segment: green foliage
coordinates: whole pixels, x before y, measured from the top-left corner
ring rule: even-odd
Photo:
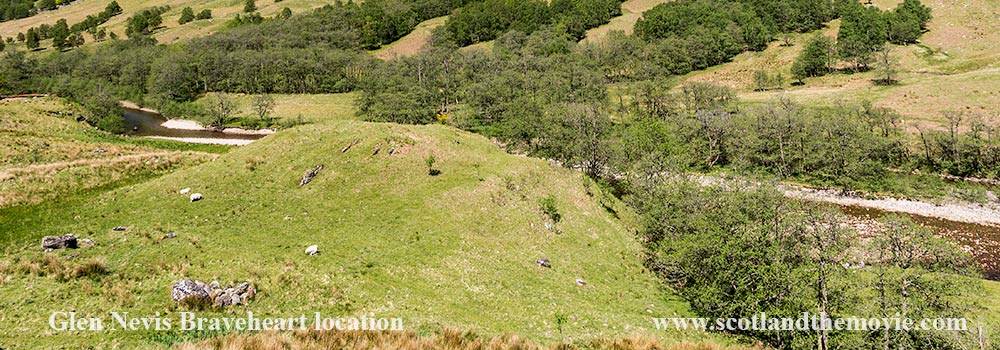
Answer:
[[[99,25],[105,23],[113,17],[122,13],[123,11],[116,1],[113,1],[107,5],[104,10],[96,15],[89,15],[82,21],[71,26],[71,31],[76,32],[88,31],[94,33]]]
[[[255,0],[245,0],[245,2],[243,10],[244,13],[252,13],[257,11],[257,6],[256,8]]]
[[[26,45],[28,49],[33,50],[39,48],[39,36],[34,28],[30,28],[32,29],[28,29],[25,39]]]
[[[577,40],[582,38],[586,30],[607,23],[611,18],[620,14],[620,0],[557,0],[550,3],[540,0],[519,1],[511,0],[486,0],[487,1],[473,3],[454,11],[441,32],[445,39],[460,46],[492,40],[499,37],[505,32],[514,31],[529,33],[548,25],[557,26]]]
[[[562,217],[559,211],[557,201],[554,195],[550,194],[540,200],[539,204],[543,213],[551,220],[553,224],[559,223]]]
[[[195,18],[196,20],[200,20],[211,19],[212,17],[212,13],[210,9],[204,9],[197,14]]]
[[[798,317],[803,311],[827,313],[831,317],[847,317],[864,314],[918,318],[923,317],[963,317],[972,305],[968,301],[978,295],[976,285],[983,283],[969,274],[970,259],[955,246],[933,237],[930,232],[907,220],[893,218],[885,220],[886,225],[875,228],[870,240],[859,239],[859,233],[838,224],[841,219],[833,210],[787,199],[780,191],[749,184],[737,184],[732,188],[650,178],[654,180],[630,183],[635,190],[628,200],[642,214],[652,270],[691,303],[693,309],[702,316],[712,318],[765,313],[770,317]],[[970,336],[956,338],[953,334],[917,331],[894,332],[889,340],[880,333],[757,330],[737,332],[758,339],[777,348],[804,349],[841,347],[877,349],[889,344],[923,344],[905,348],[941,348],[954,342],[974,343]]]
[[[782,87],[784,78],[780,72],[776,72],[775,74],[770,74],[764,70],[758,70],[754,72],[752,77],[753,81],[753,89],[756,91],[766,91],[772,89],[779,89]]]
[[[182,9],[181,15],[179,18],[178,23],[182,25],[191,22],[196,19],[195,18],[194,10],[190,7],[184,7],[186,8]]]
[[[850,6],[841,10],[842,19],[841,26],[837,39],[837,51],[840,58],[854,64],[856,70],[865,69],[871,63],[874,53],[883,47],[887,39],[887,25],[880,10],[875,7],[866,7],[857,2],[851,2]]]
[[[159,7],[147,8],[135,14],[126,21],[127,25],[125,33],[128,37],[147,36],[162,24],[162,14],[170,10],[170,6],[161,6]]]
[[[0,2],[0,22],[8,21],[32,16],[38,12],[34,5],[36,1],[32,0],[12,0]]]
[[[69,46],[66,40],[70,33],[68,25],[66,19],[59,19],[56,23],[51,29],[50,34],[53,40],[53,45],[56,49],[61,50],[65,49]]]
[[[832,40],[822,34],[818,34],[809,40],[802,52],[796,58],[791,69],[793,78],[802,83],[803,78],[821,76],[830,72],[833,53],[834,48]]]

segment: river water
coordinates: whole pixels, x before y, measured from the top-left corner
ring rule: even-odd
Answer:
[[[175,129],[163,127],[162,124],[168,120],[160,114],[134,109],[124,108],[124,116],[127,127],[126,134],[132,136],[148,136],[165,137],[181,139],[201,139],[246,140],[256,140],[261,138],[265,135],[230,134],[212,130],[195,130]],[[208,142],[197,142],[200,143],[210,143]]]
[[[991,280],[1000,281],[1000,227],[958,222],[923,216],[907,214],[898,214],[908,216],[915,222],[923,226],[935,230],[938,235],[955,241],[972,255],[977,262],[985,278]],[[864,220],[875,220],[883,216],[894,213],[858,206],[840,206],[841,210],[847,215],[854,218]]]

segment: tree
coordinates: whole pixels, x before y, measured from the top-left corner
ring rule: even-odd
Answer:
[[[887,39],[887,25],[880,10],[874,7],[865,7],[857,2],[849,2],[855,4],[843,9],[841,27],[837,39],[837,51],[842,59],[852,62],[857,70],[865,69],[871,61],[874,53],[884,45]]]
[[[211,10],[207,9],[205,9],[201,11],[196,15],[196,20],[200,20],[211,19],[212,15]]]
[[[185,7],[182,11],[181,15],[178,21],[178,23],[182,25],[190,22],[194,20],[195,16],[192,8],[190,7]]]
[[[25,34],[20,32],[17,35],[17,41],[21,42],[25,42],[26,38]]]
[[[34,28],[30,28],[27,32],[25,41],[28,49],[33,50],[39,48],[39,36]]]
[[[832,40],[822,34],[818,34],[808,41],[806,46],[796,59],[792,67],[792,77],[802,83],[803,78],[821,76],[827,74],[830,70],[831,52],[833,48]]]
[[[209,125],[213,127],[221,127],[230,120],[237,109],[236,103],[228,96],[222,93],[212,93],[206,99],[208,104],[209,117],[211,118]]]
[[[81,32],[76,32],[67,37],[66,44],[69,47],[77,47],[82,46],[85,42],[85,40]]]
[[[280,13],[279,16],[279,18],[283,19],[287,19],[291,18],[293,14],[290,8],[286,7],[284,7]]]
[[[887,46],[878,51],[875,56],[875,63],[879,78],[874,81],[877,85],[891,85],[897,83],[896,76],[898,63],[892,55],[892,48]]]
[[[5,49],[6,45],[5,42],[1,36],[0,39],[0,52],[1,52]]]
[[[269,94],[259,94],[254,96],[252,103],[253,110],[260,120],[264,120],[269,118],[275,106],[275,101],[273,97]]]
[[[251,13],[257,11],[257,8],[255,4],[255,0],[246,0],[245,3],[244,7],[243,12],[247,13]]]
[[[69,28],[65,19],[59,19],[56,23],[51,29],[50,34],[53,40],[53,45],[57,50],[62,50],[70,46],[67,42],[67,38],[69,37],[70,33]]]

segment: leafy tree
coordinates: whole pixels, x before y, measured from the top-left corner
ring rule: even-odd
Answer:
[[[77,47],[82,46],[85,42],[85,40],[81,32],[75,32],[67,37],[66,43],[68,47]]]
[[[198,20],[212,19],[212,14],[210,9],[204,9],[197,14],[195,19]]]
[[[26,38],[24,33],[20,32],[17,35],[17,41],[21,42],[25,42]]]
[[[40,10],[51,10],[56,8],[57,4],[55,0],[39,0],[36,5],[39,11]]]
[[[33,50],[37,49],[39,46],[39,36],[34,28],[30,28],[27,32],[25,41],[28,49]]]
[[[0,52],[4,51],[6,44],[4,40],[1,40],[0,41]],[[2,39],[2,37],[0,37],[0,39]]]
[[[805,77],[813,77],[825,75],[830,71],[830,67],[833,48],[833,41],[820,33],[811,38],[794,62],[792,68],[792,76],[801,83]]]
[[[283,19],[287,19],[291,18],[293,14],[290,8],[286,7],[284,7],[281,11],[279,15],[279,18]]]
[[[274,109],[275,105],[275,101],[273,97],[269,94],[258,94],[253,97],[252,104],[253,110],[254,112],[260,120],[265,120],[269,118]]]
[[[837,39],[837,52],[842,59],[852,62],[857,70],[864,69],[870,63],[875,52],[883,46],[887,39],[887,25],[880,10],[874,7],[864,7],[860,3],[855,2],[848,8],[843,10],[841,26]]]
[[[244,13],[252,13],[257,11],[257,6],[256,8],[255,0],[246,0],[245,3],[243,10]]]
[[[178,23],[182,25],[190,22],[194,20],[195,19],[195,15],[192,8],[190,7],[184,7],[186,8],[182,9],[181,15],[178,21]]]
[[[236,103],[229,97],[222,93],[213,93],[206,97],[208,105],[207,109],[209,113],[210,120],[209,125],[213,127],[220,127],[230,121],[232,117],[236,112],[237,108]]]
[[[50,34],[53,40],[53,46],[57,49],[62,50],[70,46],[67,42],[67,39],[70,34],[69,28],[65,19],[59,19],[56,23],[51,29]]]

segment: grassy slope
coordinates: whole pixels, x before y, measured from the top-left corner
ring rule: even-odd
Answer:
[[[370,53],[381,59],[387,60],[399,57],[404,57],[416,55],[430,40],[434,29],[446,23],[448,16],[433,18],[420,23],[416,27],[413,31],[396,41]]]
[[[226,21],[241,13],[245,2],[240,0],[117,0],[123,10],[123,14],[112,18],[102,26],[124,38],[126,18],[148,7],[170,5],[172,9],[163,15],[163,27],[154,34],[161,43],[170,43],[178,40],[207,35],[220,29]],[[18,33],[43,24],[53,24],[60,19],[66,19],[70,25],[82,21],[86,16],[98,14],[112,0],[78,0],[70,5],[51,11],[46,11],[32,17],[0,23],[0,37],[15,37]],[[288,0],[277,2],[266,0],[258,0],[256,5],[263,16],[270,17],[280,12],[283,7],[288,7],[297,13],[321,6],[329,2],[318,0]],[[214,19],[196,21],[182,25],[177,24],[182,9],[188,6],[192,7],[196,13],[204,9],[211,9]],[[42,41],[42,47],[51,47],[51,40]],[[89,35],[83,35],[88,42],[94,39]]]
[[[635,23],[642,17],[642,13],[656,6],[670,0],[629,0],[622,3],[622,15],[611,19],[610,23],[588,30],[585,37],[582,41],[588,42],[592,42],[600,40],[606,37],[609,32],[616,30],[620,30],[628,34],[632,34]]]
[[[628,216],[620,204],[597,193],[591,198],[580,174],[540,160],[506,154],[483,137],[440,126],[408,126],[350,121],[347,108],[333,116],[273,135],[190,169],[99,195],[40,205],[38,209],[14,216],[0,211],[0,232],[8,232],[14,243],[5,261],[40,257],[36,242],[42,235],[70,232],[97,240],[98,247],[80,250],[76,261],[101,257],[113,273],[95,282],[88,279],[66,282],[7,271],[11,279],[0,287],[0,345],[31,344],[42,347],[68,344],[133,345],[149,341],[149,333],[53,333],[44,326],[50,310],[74,309],[85,316],[121,308],[137,315],[176,311],[167,293],[172,282],[186,277],[227,282],[248,280],[259,286],[260,294],[249,307],[224,311],[234,315],[250,310],[259,315],[290,315],[318,311],[334,315],[368,311],[405,317],[409,328],[449,325],[472,328],[488,334],[514,333],[544,341],[635,334],[678,340],[702,339],[700,334],[670,334],[650,331],[648,316],[685,314],[686,304],[661,291],[653,276],[641,266],[641,249],[624,223],[597,203],[604,202]],[[550,194],[556,196],[563,219],[557,233],[545,230],[538,200]],[[304,169],[320,163],[327,167],[311,184],[300,188],[297,183]],[[204,194],[206,200],[192,204],[176,191],[186,186]],[[440,176],[428,176],[424,158],[434,154]],[[309,244],[320,244],[321,254],[312,258],[301,253]],[[542,256],[552,260],[553,269],[539,268],[534,261]],[[555,322],[558,315],[569,317],[561,337]],[[356,138],[361,142],[345,154],[339,150]],[[109,231],[116,224],[131,227],[126,234]],[[177,233],[177,239],[158,241],[165,233]],[[382,143],[381,154],[371,156],[373,146]],[[585,278],[587,286],[577,286],[574,279]],[[390,144],[398,153],[386,154]]]
[[[0,100],[0,208],[18,204],[29,204],[82,190],[105,186],[134,177],[153,176],[202,162],[214,156],[203,151],[220,152],[225,148],[210,146],[191,146],[166,142],[125,138],[112,136],[75,121],[76,112],[59,99],[44,98],[31,100]],[[107,152],[98,153],[97,148]]]
[[[900,63],[900,84],[890,87],[875,86],[870,82],[875,76],[874,72],[855,74],[834,74],[824,77],[807,79],[803,87],[787,87],[785,91],[751,92],[752,73],[760,69],[781,73],[790,81],[790,66],[811,34],[796,35],[794,47],[781,47],[775,42],[764,52],[750,52],[739,55],[732,62],[688,75],[687,80],[712,81],[740,89],[742,98],[752,101],[763,101],[783,96],[818,104],[829,104],[839,100],[870,100],[879,105],[893,108],[902,113],[908,126],[940,127],[943,111],[965,110],[981,114],[996,121],[996,112],[1000,107],[1000,22],[996,21],[1000,14],[1000,0],[976,0],[970,1],[944,0],[924,2],[933,10],[928,32],[923,35],[920,44],[894,48],[894,55]],[[881,0],[874,2],[884,9],[894,8],[898,0]],[[839,23],[835,20],[829,28],[822,30],[824,35],[835,37]]]

